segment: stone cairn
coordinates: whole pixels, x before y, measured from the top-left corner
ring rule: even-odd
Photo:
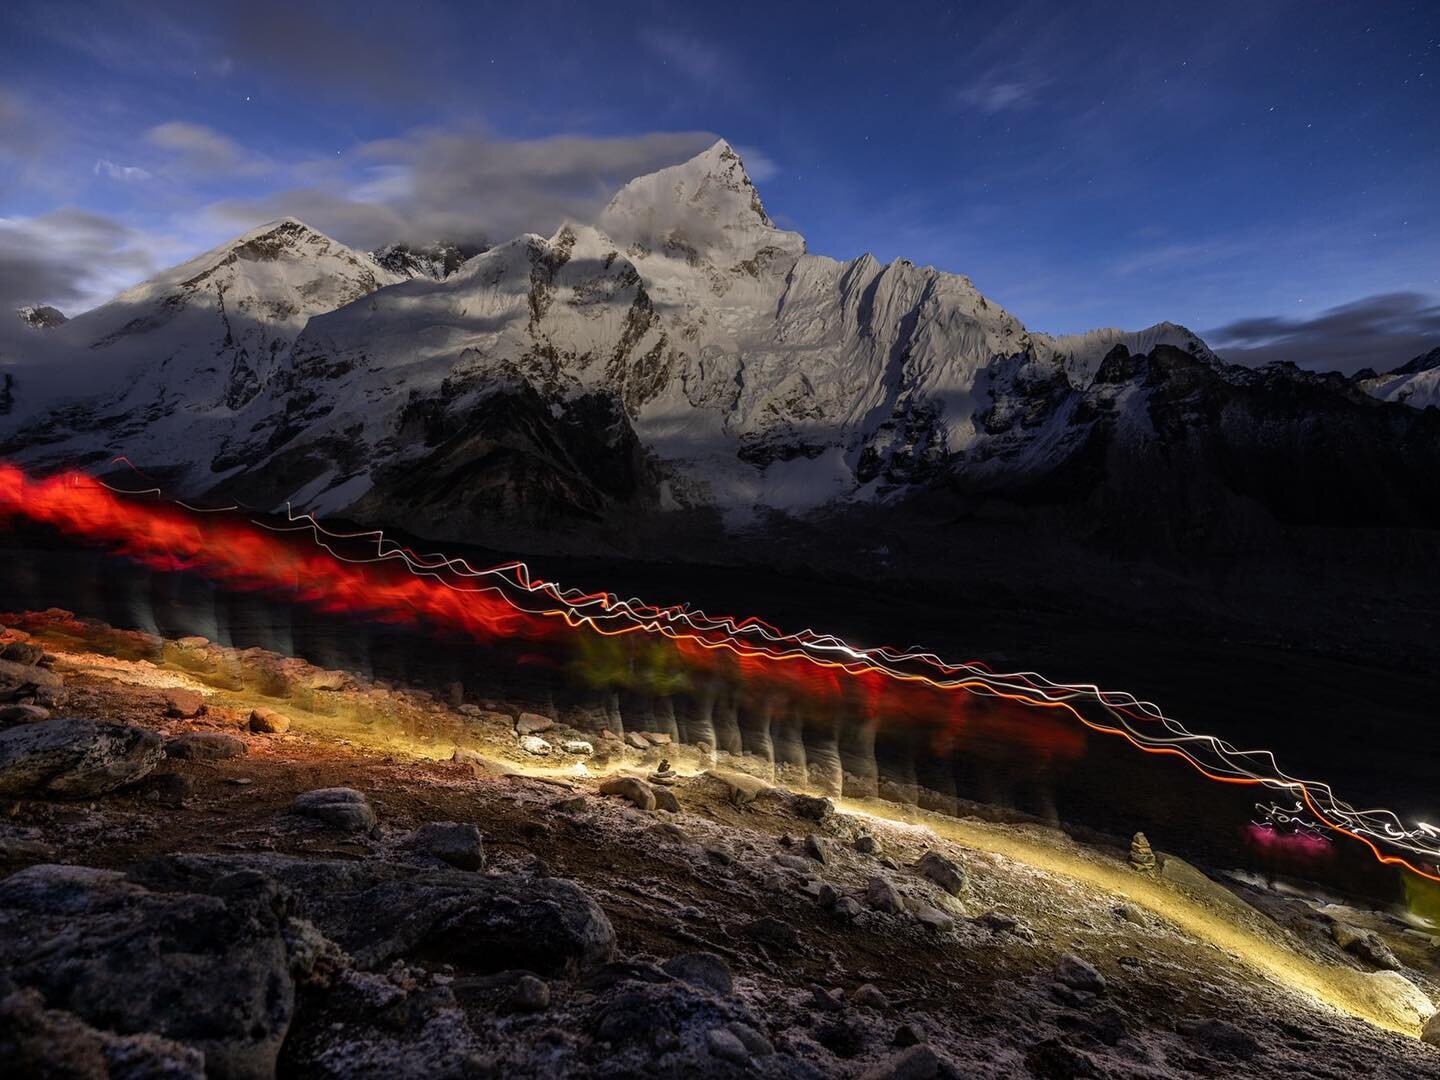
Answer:
[[[1155,856],[1146,836],[1143,832],[1136,832],[1131,842],[1129,857],[1130,864],[1137,871],[1145,873],[1154,873],[1157,865]]]

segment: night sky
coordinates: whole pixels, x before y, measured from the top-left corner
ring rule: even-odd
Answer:
[[[349,243],[504,240],[521,231],[551,232],[564,217],[586,219],[628,177],[683,159],[722,135],[739,147],[773,217],[805,234],[817,254],[909,259],[964,274],[1033,329],[1055,332],[1182,321],[1233,360],[1292,359],[1312,367],[1394,366],[1440,340],[1440,3],[1238,3],[672,4],[344,4],[328,9],[293,2],[219,5],[12,3],[0,13],[0,305],[49,301],[74,314],[156,269],[287,212]]]

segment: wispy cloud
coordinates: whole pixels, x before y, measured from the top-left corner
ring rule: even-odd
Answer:
[[[1288,361],[1313,370],[1336,370],[1352,372],[1366,366],[1385,371],[1440,345],[1440,298],[1412,292],[1395,292],[1375,295],[1324,310],[1311,317],[1273,315],[1238,320],[1204,333],[1209,343],[1230,360],[1253,365]]]
[[[96,161],[93,170],[95,175],[123,182],[142,182],[151,178],[151,173],[147,170],[138,166],[120,165],[108,159],[102,158]]]
[[[698,83],[711,84],[734,73],[733,67],[722,52],[700,37],[671,30],[648,29],[641,33],[641,42],[650,52],[668,66]]]
[[[1004,69],[993,69],[977,80],[954,91],[952,101],[957,108],[977,110],[988,115],[1011,110],[1022,110],[1037,104],[1049,81],[1038,77],[1021,76]]]
[[[195,177],[255,175],[269,171],[270,165],[264,159],[250,153],[232,139],[204,125],[173,120],[152,128],[144,136],[149,145],[171,153],[171,166]]]

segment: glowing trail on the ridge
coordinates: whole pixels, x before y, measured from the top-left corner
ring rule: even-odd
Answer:
[[[116,553],[158,570],[195,571],[239,589],[280,590],[321,611],[367,615],[385,622],[443,627],[485,642],[505,638],[550,639],[565,626],[609,636],[642,632],[671,640],[694,663],[717,651],[764,664],[781,675],[799,665],[867,681],[873,679],[999,698],[1035,707],[1061,710],[1090,730],[1123,739],[1143,752],[1178,757],[1211,781],[1284,791],[1295,803],[1292,814],[1307,813],[1326,828],[1364,843],[1378,860],[1440,882],[1434,863],[1440,860],[1440,832],[1424,822],[1409,828],[1389,809],[1358,809],[1338,798],[1327,783],[1295,778],[1282,771],[1270,750],[1240,750],[1218,737],[1192,733],[1153,703],[1093,685],[1056,683],[1035,672],[996,673],[978,660],[955,665],[921,649],[861,648],[809,629],[788,634],[759,619],[714,616],[683,606],[659,607],[605,593],[588,593],[536,578],[520,560],[478,570],[462,558],[413,552],[390,541],[379,531],[344,534],[328,531],[309,515],[290,515],[287,526],[275,527],[172,506],[140,503],[79,472],[34,481],[14,466],[0,465],[0,517],[22,516],[92,542],[112,545]],[[316,549],[303,554],[271,534],[278,532],[307,532]],[[1111,723],[1085,716],[1077,705],[1103,708]],[[341,543],[366,545],[363,559],[338,550]]]

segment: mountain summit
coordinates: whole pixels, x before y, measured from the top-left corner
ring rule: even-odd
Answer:
[[[526,234],[435,273],[430,261],[392,250],[377,261],[291,219],[273,222],[160,275],[38,339],[67,342],[73,353],[9,372],[0,453],[43,464],[91,461],[122,454],[187,495],[210,493],[268,508],[284,504],[473,539],[474,531],[718,512],[734,525],[765,514],[919,499],[1067,500],[1124,511],[1165,498],[1203,514],[1231,496],[1303,518],[1335,504],[1282,483],[1304,459],[1333,485],[1363,462],[1389,470],[1390,488],[1359,483],[1355,506],[1424,474],[1429,456],[1391,452],[1428,421],[1414,410],[1379,404],[1350,382],[1228,368],[1187,328],[1168,322],[1140,331],[1101,330],[1060,338],[1032,332],[962,276],[865,255],[848,262],[809,254],[801,235],[775,227],[735,150],[722,140],[692,159],[625,184],[594,224],[566,223],[548,237]]]

